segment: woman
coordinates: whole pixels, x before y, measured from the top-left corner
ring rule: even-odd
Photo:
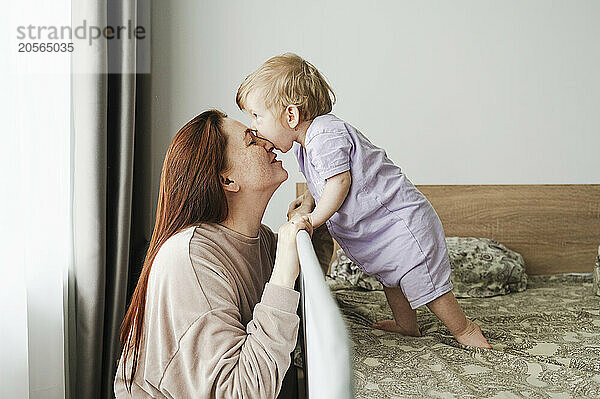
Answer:
[[[284,223],[277,236],[261,222],[266,206],[275,190],[287,179],[287,174],[273,152],[273,144],[254,136],[251,130],[220,112],[212,110],[204,112],[186,124],[175,136],[167,152],[162,171],[155,227],[140,277],[122,326],[121,341],[124,347],[114,385],[116,397],[219,398],[275,398],[290,363],[290,355],[296,344],[299,322],[296,312],[300,294],[292,288],[300,270],[294,237],[301,228],[313,232],[307,220]],[[315,205],[308,199],[301,206],[310,208]]]

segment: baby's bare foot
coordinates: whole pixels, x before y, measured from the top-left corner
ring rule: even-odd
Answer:
[[[483,335],[480,327],[475,323],[467,319],[468,325],[462,333],[455,335],[456,340],[460,343],[467,346],[476,347],[487,349],[492,349],[485,337]]]
[[[403,335],[408,336],[420,337],[421,335],[419,329],[417,325],[410,327],[404,327],[397,324],[395,320],[383,320],[372,324],[373,329],[378,329],[389,332],[399,333]]]

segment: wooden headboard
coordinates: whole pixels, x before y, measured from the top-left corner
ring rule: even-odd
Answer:
[[[417,186],[434,206],[443,224],[446,236],[486,237],[493,239],[522,254],[526,263],[528,274],[550,274],[574,272],[591,272],[600,242],[600,184],[588,185],[427,185]],[[307,189],[305,183],[298,183],[296,189],[298,195]]]

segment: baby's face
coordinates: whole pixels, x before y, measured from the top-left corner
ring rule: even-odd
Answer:
[[[273,143],[276,149],[285,153],[291,149],[294,140],[293,135],[294,131],[288,127],[282,119],[277,117],[271,110],[266,108],[264,98],[258,92],[252,92],[247,96],[245,107],[245,111],[251,116],[251,129],[256,130],[258,136],[266,139]]]

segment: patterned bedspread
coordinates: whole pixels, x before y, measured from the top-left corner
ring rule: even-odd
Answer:
[[[600,398],[600,297],[593,295],[591,275],[559,275],[555,276],[530,276],[527,291],[488,298],[472,298],[459,300],[468,317],[476,321],[495,350],[484,350],[465,347],[456,342],[442,323],[424,306],[417,311],[423,337],[415,338],[374,330],[370,326],[375,321],[392,316],[383,291],[367,291],[352,287],[343,281],[328,279],[328,283],[341,309],[348,327],[353,351],[356,398]]]

